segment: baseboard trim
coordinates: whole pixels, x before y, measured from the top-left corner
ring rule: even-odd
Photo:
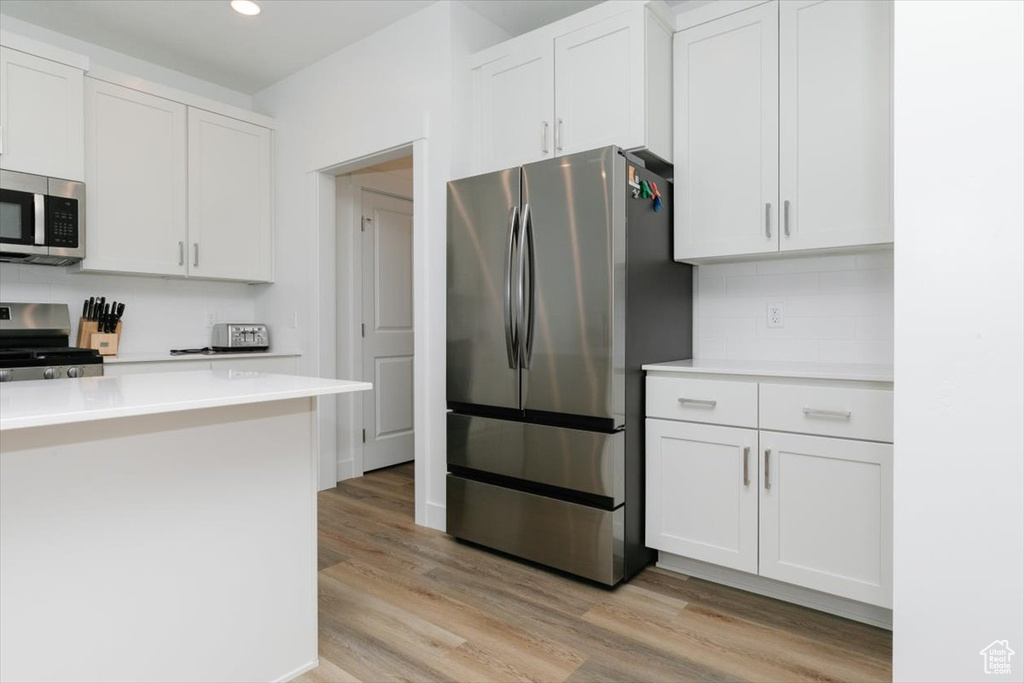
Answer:
[[[317,658],[311,662],[301,666],[289,673],[275,680],[274,683],[286,683],[309,671],[310,671],[319,666],[319,660]]]
[[[336,474],[338,482],[354,478],[355,464],[353,459],[342,461],[337,461],[337,472]]]
[[[426,522],[425,526],[444,532],[446,529],[446,506],[440,504],[427,502],[426,507]]]
[[[660,568],[796,604],[892,631],[892,610],[832,595],[732,569],[659,551],[657,565]]]

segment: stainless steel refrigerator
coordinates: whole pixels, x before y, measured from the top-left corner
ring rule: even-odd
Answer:
[[[613,146],[450,182],[447,197],[447,532],[456,537],[609,585],[629,578],[652,560],[644,544],[644,363],[690,358],[692,345],[692,267],[672,261],[670,184]],[[659,211],[641,187],[657,185],[663,205]]]

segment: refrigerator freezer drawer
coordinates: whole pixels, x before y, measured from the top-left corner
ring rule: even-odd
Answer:
[[[595,432],[453,413],[449,413],[447,420],[447,457],[449,467],[460,467],[586,494],[589,502],[609,508],[617,507],[624,502],[625,433],[621,431],[612,433]]]
[[[449,474],[447,478],[447,534],[609,585],[619,582],[623,576],[623,508],[607,511],[466,479]]]

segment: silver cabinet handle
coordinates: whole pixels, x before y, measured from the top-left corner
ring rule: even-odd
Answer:
[[[542,121],[542,154],[549,154],[549,149],[548,145],[547,140],[548,129],[550,124],[546,121]]]
[[[559,118],[558,117],[555,132],[555,147],[556,151],[562,151],[563,147],[563,119]]]
[[[510,369],[516,369],[517,363],[515,349],[517,345],[516,339],[517,331],[512,302],[513,276],[513,256],[517,238],[518,206],[514,206],[510,209],[505,266],[504,306],[504,326],[508,365]]]
[[[199,245],[197,241],[194,245],[194,267],[199,267]]]
[[[803,407],[803,413],[809,417],[826,417],[850,420],[852,414],[851,411],[843,411],[819,409],[808,407]]]
[[[766,203],[765,208],[765,230],[767,239],[772,237],[770,219],[771,217],[771,203]]]
[[[749,462],[750,446],[743,447],[743,486],[749,486],[750,482],[749,475]]]
[[[677,399],[680,404],[685,405],[691,404],[692,405],[713,408],[717,405],[717,400],[696,399],[681,397]]]
[[[179,266],[184,266],[184,244],[183,240],[178,242],[179,250]]]
[[[790,211],[790,201],[785,199],[783,206],[783,213],[784,233],[786,237],[790,237],[790,217],[789,219]]]
[[[769,462],[771,449],[765,449],[764,468],[764,487],[767,491],[771,489],[770,476],[770,467]]]

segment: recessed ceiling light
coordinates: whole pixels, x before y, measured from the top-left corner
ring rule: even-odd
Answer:
[[[254,16],[260,13],[260,8],[256,3],[251,0],[231,0],[230,4],[232,9],[241,14],[248,16]]]

